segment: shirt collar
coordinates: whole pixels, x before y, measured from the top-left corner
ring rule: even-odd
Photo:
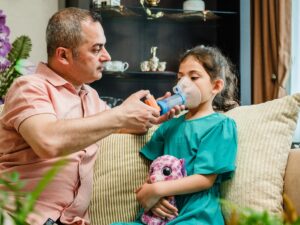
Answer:
[[[36,72],[36,73],[41,74],[46,77],[45,78],[45,79],[54,86],[58,87],[59,86],[71,87],[75,90],[74,86],[69,82],[60,76],[51,69],[49,67],[46,63],[40,62],[37,67]],[[89,88],[88,90],[86,83],[81,86],[81,90],[88,92]]]

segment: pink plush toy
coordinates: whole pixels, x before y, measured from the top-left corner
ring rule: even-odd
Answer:
[[[153,161],[150,167],[150,170],[149,179],[151,183],[162,181],[173,180],[182,178],[186,176],[186,172],[184,163],[184,159],[179,159],[173,156],[169,155],[165,155],[160,157],[159,157]],[[171,219],[166,218],[164,219],[160,218],[155,215],[150,211],[146,212],[145,211],[141,218],[141,220],[144,224],[151,225],[164,225],[168,223]],[[169,197],[169,202],[176,207],[175,201],[175,197],[171,197],[170,199]]]

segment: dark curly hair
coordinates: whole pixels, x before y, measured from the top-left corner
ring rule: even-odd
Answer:
[[[239,105],[237,95],[237,78],[234,72],[234,67],[230,60],[223,55],[219,49],[215,47],[199,45],[187,51],[182,55],[180,59],[181,64],[187,57],[192,56],[201,63],[206,71],[209,75],[212,81],[218,79],[222,79],[224,82],[224,87],[222,91],[214,98],[213,102],[213,106],[214,110],[219,111],[227,111]]]

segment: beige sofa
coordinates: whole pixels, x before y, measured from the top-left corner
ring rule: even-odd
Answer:
[[[148,138],[144,136],[122,135],[114,134],[100,142],[99,155],[95,166],[94,183],[94,191],[91,204],[89,210],[93,225],[106,225],[118,221],[133,221],[139,209],[139,206],[136,201],[134,191],[136,187],[143,183],[148,172],[149,163],[138,155],[138,151]],[[289,153],[288,161],[284,176],[284,191],[291,199],[299,215],[300,215],[300,171],[299,167],[300,163],[300,149],[291,149]]]
[[[300,149],[291,150],[290,148],[300,108],[300,94],[291,96],[257,105],[236,107],[225,114],[236,121],[238,130],[238,142],[237,169],[233,180],[224,183],[221,190],[222,198],[241,208],[250,207],[256,210],[267,210],[273,213],[281,213],[283,209],[283,192],[287,193],[300,216],[300,171],[298,167],[300,163]],[[140,208],[135,198],[134,190],[143,183],[147,175],[150,162],[141,157],[138,152],[141,148],[151,137],[157,127],[153,127],[146,135],[113,134],[99,142],[98,157],[94,169],[94,179],[92,200],[89,209],[92,225],[106,225],[118,221],[133,221]],[[228,215],[228,209],[224,208],[224,215]]]
[[[233,180],[225,183],[222,187],[222,198],[240,207],[250,207],[256,210],[267,210],[273,213],[281,213],[283,209],[283,192],[287,193],[300,215],[300,168],[300,149],[291,149],[292,137],[295,127],[300,105],[300,94],[257,105],[242,106],[225,113],[236,121],[237,125],[239,138],[238,143],[237,169]],[[150,163],[141,157],[138,152],[152,135],[156,128],[152,128],[146,135],[139,136],[126,134],[113,134],[99,142],[98,157],[94,169],[94,182],[92,199],[89,210],[93,225],[106,225],[118,221],[133,221],[140,209],[135,197],[134,190],[145,181]],[[224,213],[228,217],[228,210],[225,206]]]

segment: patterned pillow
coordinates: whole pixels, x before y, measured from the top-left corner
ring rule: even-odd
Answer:
[[[273,213],[278,213],[282,212],[282,199],[284,175],[291,146],[293,133],[295,129],[300,106],[300,93],[260,104],[248,106],[241,106],[227,112],[227,116],[231,117],[236,121],[238,130],[238,144],[237,169],[234,178],[223,185],[221,189],[223,198],[241,207],[250,207],[257,210],[267,210]]]

